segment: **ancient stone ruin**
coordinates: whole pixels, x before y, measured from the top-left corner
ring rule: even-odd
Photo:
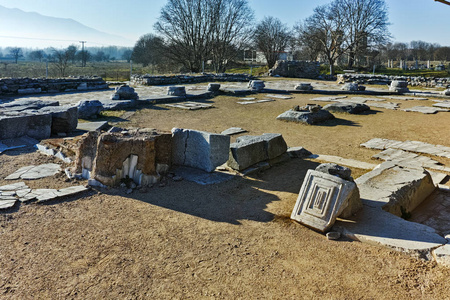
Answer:
[[[290,61],[280,60],[275,63],[273,68],[271,69],[270,74],[272,76],[278,76],[296,78],[318,78],[320,74],[319,69],[319,65],[317,62],[297,61]]]
[[[279,120],[283,120],[285,121],[301,123],[309,125],[313,125],[318,124],[325,121],[334,119],[335,118],[329,111],[325,110],[319,105],[310,104],[303,107],[296,107],[281,114],[276,118]]]

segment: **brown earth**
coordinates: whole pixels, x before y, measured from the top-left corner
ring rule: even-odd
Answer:
[[[450,294],[450,269],[383,248],[346,240],[329,241],[322,235],[293,222],[289,218],[306,171],[318,165],[318,161],[295,159],[250,177],[239,177],[218,185],[202,186],[187,181],[175,182],[169,179],[164,187],[144,188],[129,195],[119,189],[94,190],[83,195],[43,205],[31,203],[0,214],[0,297],[8,299],[99,299],[103,298],[124,299],[255,299],[419,299],[448,299]],[[450,113],[439,113],[435,115],[377,109],[365,115],[335,114],[339,119],[317,126],[307,126],[275,120],[276,116],[295,105],[303,105],[319,95],[301,95],[292,99],[244,106],[235,103],[239,98],[224,96],[206,100],[216,108],[199,111],[168,109],[162,105],[148,107],[135,113],[129,121],[118,125],[148,127],[166,130],[177,127],[219,132],[230,127],[242,127],[254,135],[267,132],[282,133],[289,146],[302,146],[314,153],[340,156],[370,162],[375,150],[360,148],[359,144],[375,137],[403,140],[414,140],[450,146]],[[31,152],[10,151],[0,156],[0,185],[11,183],[2,179],[21,166],[51,162],[55,159]],[[26,182],[31,188],[59,188],[86,182],[66,182],[63,174],[50,178]],[[432,105],[431,101],[388,101],[402,103],[401,108],[419,105]],[[365,171],[354,169],[353,176],[357,177]],[[437,159],[449,166],[449,159]]]

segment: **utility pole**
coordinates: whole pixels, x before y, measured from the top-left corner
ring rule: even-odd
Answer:
[[[80,41],[81,44],[82,42],[82,67],[85,67],[86,64],[85,59],[84,44],[87,42],[85,41]]]

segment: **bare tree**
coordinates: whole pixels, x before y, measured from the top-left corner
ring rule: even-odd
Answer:
[[[226,60],[234,55],[233,50],[239,43],[239,40],[244,38],[250,23],[253,19],[253,14],[248,5],[248,0],[168,0],[168,3],[163,7],[158,21],[155,25],[155,30],[162,35],[167,45],[165,49],[165,55],[174,61],[183,65],[192,72],[199,72],[202,68],[203,62],[211,58],[215,64],[216,70],[223,70],[225,65]]]
[[[256,27],[254,35],[254,39],[255,45],[260,51],[262,51],[267,61],[268,67],[272,68],[278,59],[281,52],[285,51],[291,39],[291,33],[286,25],[282,23],[279,19],[272,17],[265,17]]]
[[[13,59],[14,59],[16,64],[18,63],[18,59],[23,56],[22,51],[22,49],[18,47],[14,47],[9,49],[9,53]]]
[[[334,76],[334,66],[336,62],[345,52],[348,48],[348,44],[345,43],[346,39],[345,16],[332,4],[325,5],[316,7],[312,16],[308,17],[304,22],[302,27],[300,27],[300,32],[301,40],[306,40],[318,45],[321,45],[321,53],[327,60],[330,66],[330,74]]]
[[[72,56],[71,57],[72,53],[69,48],[58,50],[54,48],[52,48],[52,55],[51,60],[59,71],[61,77],[65,77],[65,72],[68,66]]]
[[[238,51],[236,50],[242,48],[242,44],[248,43],[251,37],[254,15],[248,4],[247,0],[210,0],[213,12],[213,19],[210,55],[212,59],[213,65],[216,72],[225,72],[226,66],[228,61],[236,57]]]
[[[436,49],[435,53],[435,57],[437,60],[447,62],[445,61],[450,61],[450,47],[446,46],[445,47],[441,47],[437,49]]]
[[[334,9],[334,13],[342,16],[346,16],[346,18],[341,18],[341,20],[345,21],[345,26],[348,47],[348,67],[352,68],[358,56],[366,51],[370,45],[386,44],[390,40],[390,35],[387,26],[389,25],[388,18],[387,7],[384,0],[335,0],[333,3]]]
[[[312,39],[308,37],[319,33],[309,32],[309,34],[302,34],[306,31],[304,30],[305,24],[301,23],[297,23],[294,27],[294,31],[296,34],[293,44],[298,49],[295,53],[294,57],[298,60],[306,59],[312,61],[317,61],[323,49],[322,43],[317,39]],[[311,27],[310,29],[314,31]]]

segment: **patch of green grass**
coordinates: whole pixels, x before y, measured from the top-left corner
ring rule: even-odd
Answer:
[[[267,73],[269,69],[268,68],[267,66],[264,66],[260,67],[253,67],[252,70],[251,69],[250,67],[242,67],[229,69],[225,72],[227,73],[231,73],[248,74],[250,74],[251,70],[253,76],[259,76],[260,74]]]

